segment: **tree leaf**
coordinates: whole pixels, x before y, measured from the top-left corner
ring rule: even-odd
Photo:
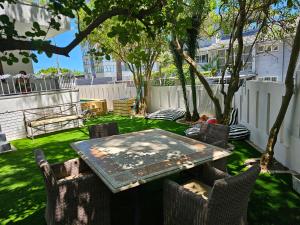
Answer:
[[[29,58],[22,58],[22,62],[25,64],[28,64],[30,62]]]
[[[288,8],[292,8],[293,6],[293,0],[287,0],[287,6]]]
[[[33,28],[38,31],[40,30],[40,26],[37,22],[33,22]]]

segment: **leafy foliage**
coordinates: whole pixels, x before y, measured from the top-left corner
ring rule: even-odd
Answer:
[[[138,106],[136,108],[138,113],[140,111],[143,113],[146,109],[150,81],[152,77],[152,70],[161,53],[166,50],[166,39],[163,33],[155,31],[155,37],[150,34],[143,28],[143,23],[129,20],[121,22],[116,17],[103,23],[102,27],[94,30],[90,36],[87,39],[84,46],[90,49],[88,53],[96,59],[106,58],[112,56],[114,59],[122,61],[129,69],[132,73],[134,82],[137,89],[137,97],[136,102]],[[83,23],[86,19],[86,14],[82,12],[81,17]]]
[[[73,71],[69,69],[65,68],[59,68],[59,69],[55,67],[50,67],[48,68],[42,69],[37,72],[37,74],[56,74],[60,73],[65,74],[70,73],[76,76],[76,75],[80,75],[83,74],[79,71]]]
[[[21,32],[16,29],[16,20],[11,19],[6,15],[0,15],[0,52],[4,53],[4,57],[1,58],[1,61],[5,61],[10,65],[18,61],[18,57],[14,57],[6,53],[11,50],[18,50],[23,51],[30,50],[34,50],[38,53],[45,52],[50,57],[54,54],[58,54],[68,56],[70,51],[82,41],[95,29],[101,25],[107,20],[113,18],[119,21],[111,30],[109,37],[118,36],[120,43],[125,44],[130,41],[138,41],[139,37],[138,32],[130,33],[131,30],[130,23],[140,24],[134,28],[146,31],[153,34],[152,23],[163,23],[163,17],[160,11],[166,3],[165,1],[157,0],[156,1],[150,0],[134,1],[136,0],[108,0],[104,1],[100,0],[89,1],[81,0],[50,0],[46,5],[44,1],[41,2],[45,5],[44,10],[48,11],[49,17],[48,25],[41,26],[38,20],[32,23],[31,29]],[[80,20],[80,13],[85,13],[84,21],[85,25],[85,29],[81,29],[80,24],[78,24],[78,32],[68,45],[64,47],[53,45],[50,41],[46,40],[47,35],[50,30],[60,30],[62,25],[66,18]],[[0,7],[3,8],[9,5],[21,4],[14,0],[0,0]],[[34,52],[29,55],[23,55],[22,62],[27,63],[29,58],[35,61],[38,61]]]

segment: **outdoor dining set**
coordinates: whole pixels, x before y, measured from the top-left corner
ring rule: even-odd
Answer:
[[[159,129],[154,129],[124,134],[120,134],[116,122],[89,126],[90,139],[72,143],[71,146],[81,157],[56,164],[49,164],[42,150],[35,150],[35,158],[44,178],[47,195],[45,218],[48,225],[59,224],[65,225],[70,224],[121,225],[163,225],[238,225],[247,223],[247,209],[249,197],[256,179],[260,171],[259,165],[255,165],[236,176],[230,176],[226,169],[226,159],[231,153],[227,144],[228,127],[221,125],[206,125],[198,135],[194,139]]]

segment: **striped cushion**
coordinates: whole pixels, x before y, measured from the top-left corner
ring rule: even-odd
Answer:
[[[237,125],[238,123],[238,109],[233,109],[231,113],[231,115],[230,120],[228,125],[230,126],[233,125]]]
[[[229,140],[243,140],[248,138],[250,134],[250,132],[244,125],[238,124],[236,125],[231,125],[230,127],[229,136]]]
[[[178,109],[170,109],[166,110],[160,110],[150,114],[145,117],[145,118],[150,119],[154,119],[167,120],[174,121],[180,118],[184,117],[185,113],[185,111]]]
[[[200,127],[190,127],[192,128],[188,128],[185,132],[186,136],[190,137],[195,136],[197,136],[200,132]]]

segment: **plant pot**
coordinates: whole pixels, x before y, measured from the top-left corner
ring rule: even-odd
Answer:
[[[292,178],[293,176],[292,180],[293,178],[293,188],[296,192],[300,194],[300,175],[293,175]]]

